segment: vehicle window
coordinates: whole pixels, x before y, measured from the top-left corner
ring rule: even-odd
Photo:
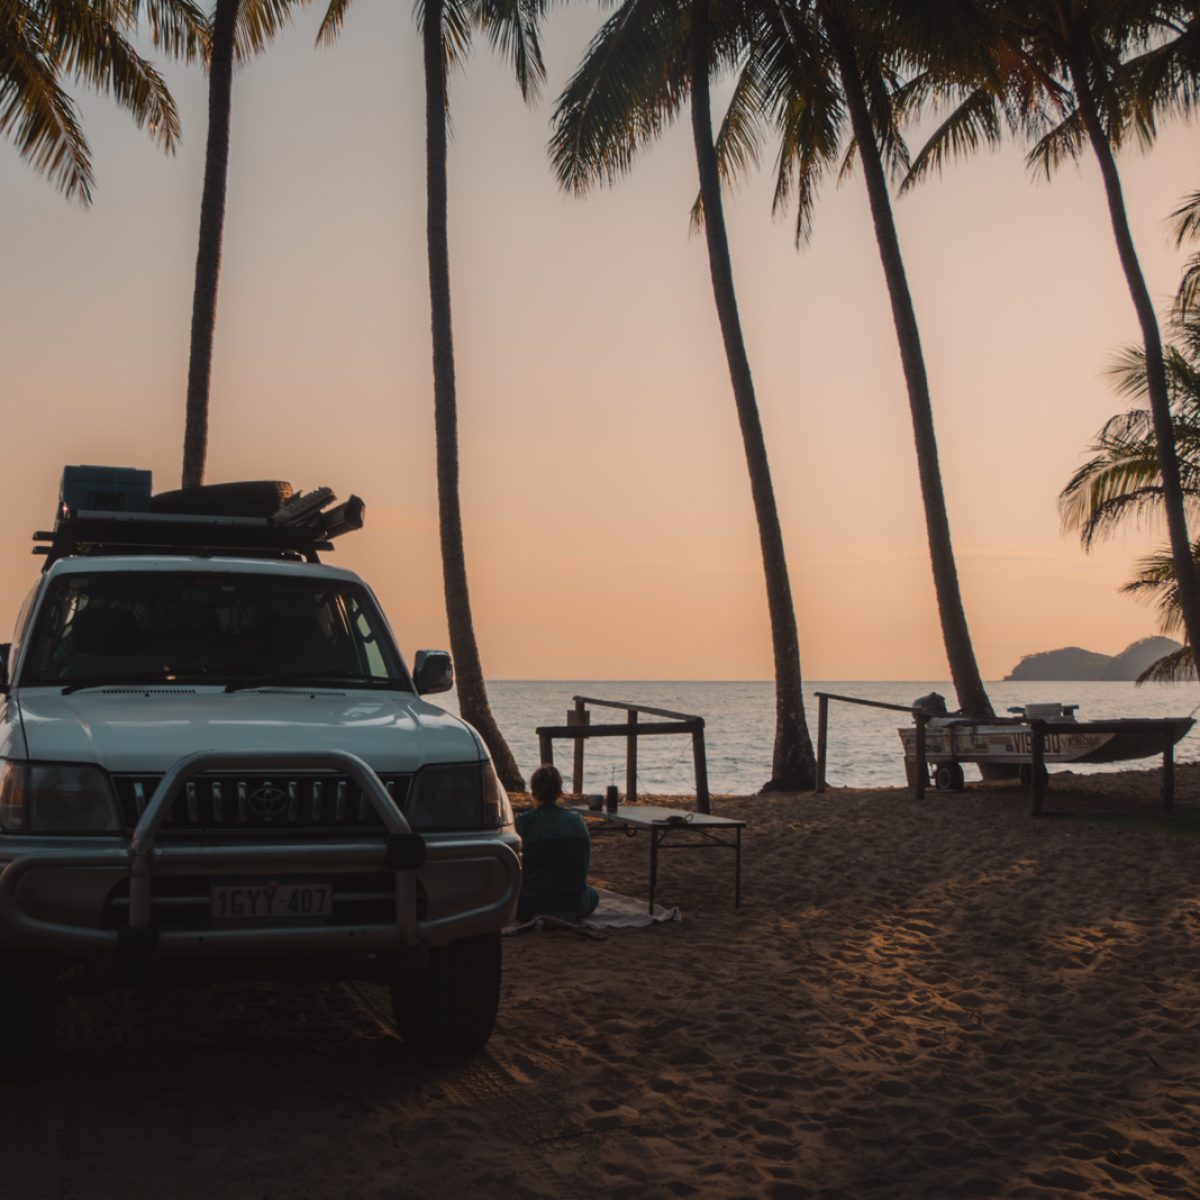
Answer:
[[[27,634],[30,617],[33,609],[33,604],[39,590],[36,585],[27,595],[19,611],[12,638],[9,656],[9,669],[12,674],[20,656],[21,646]]]
[[[37,592],[36,586],[28,594],[23,602],[16,621],[12,642],[14,646],[20,643],[23,639],[30,614],[33,600]]]
[[[369,672],[373,674],[386,673],[385,659],[375,630],[368,614],[360,605],[357,597],[352,597],[351,602],[351,618],[354,622],[360,639]]]
[[[66,575],[54,582],[42,605],[22,672],[22,684],[32,685],[145,675],[225,682],[274,678],[408,688],[407,679],[376,608],[363,589],[349,584],[251,574],[136,572]]]

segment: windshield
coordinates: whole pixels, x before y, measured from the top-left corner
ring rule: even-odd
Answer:
[[[255,682],[412,689],[373,600],[363,588],[349,583],[248,573],[101,572],[64,576],[54,582],[44,599],[23,665],[21,683],[26,686],[85,685],[92,683],[163,680],[254,686]]]

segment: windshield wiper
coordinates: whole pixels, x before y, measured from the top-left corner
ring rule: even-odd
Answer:
[[[383,680],[368,676],[301,674],[268,675],[244,678],[226,685],[225,690],[228,693],[259,688],[280,687],[298,687],[361,686],[381,688],[399,688],[399,684],[391,680]]]
[[[192,684],[198,682],[207,682],[198,674],[194,675],[188,674],[182,675],[174,672],[160,671],[155,673],[147,672],[129,675],[105,677],[73,681],[62,688],[61,694],[66,695],[80,690],[100,687],[151,684]]]

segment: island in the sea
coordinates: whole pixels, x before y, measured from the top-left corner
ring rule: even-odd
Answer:
[[[1178,642],[1162,636],[1153,636],[1134,642],[1118,655],[1107,655],[1072,646],[1024,656],[1004,679],[1013,681],[1132,681],[1157,660],[1181,648]]]

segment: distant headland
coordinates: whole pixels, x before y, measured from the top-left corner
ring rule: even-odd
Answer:
[[[1107,655],[1072,646],[1024,656],[1006,677],[1006,681],[1133,681],[1155,661],[1181,648],[1178,642],[1162,636],[1152,636],[1134,642],[1118,655]]]

